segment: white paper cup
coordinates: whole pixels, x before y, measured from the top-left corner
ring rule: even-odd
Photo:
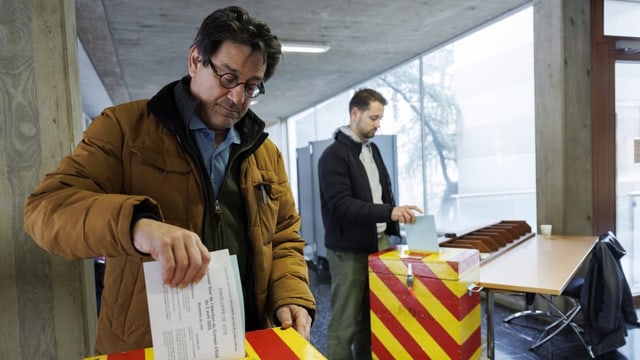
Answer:
[[[540,232],[545,238],[549,238],[551,236],[552,232],[552,225],[550,224],[543,224],[541,225],[540,226]]]

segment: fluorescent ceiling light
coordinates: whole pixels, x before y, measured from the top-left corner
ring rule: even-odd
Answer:
[[[282,41],[282,52],[313,53],[323,53],[327,52],[330,48],[330,46],[325,44],[319,43],[304,42],[292,41]]]

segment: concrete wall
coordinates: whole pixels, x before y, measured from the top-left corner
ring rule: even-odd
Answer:
[[[0,144],[2,148],[0,160],[0,348],[0,359],[79,359],[93,353],[96,318],[92,265],[91,261],[68,261],[46,253],[22,231],[24,201],[46,172],[54,168],[64,155],[69,154],[81,130],[81,110],[77,70],[75,14],[73,0],[0,0],[0,110]]]
[[[582,235],[591,235],[592,231],[591,129],[590,66],[590,14],[588,1],[557,0],[535,0],[534,4],[535,92],[535,107],[537,218],[538,224],[551,223],[555,233]]]

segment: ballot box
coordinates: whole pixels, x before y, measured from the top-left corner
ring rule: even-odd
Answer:
[[[320,359],[327,359],[296,331],[291,328],[284,330],[280,328],[271,328],[273,329],[259,330],[245,333],[245,346],[247,356],[242,359],[249,360],[258,360],[273,359],[282,360],[309,359],[313,360]],[[154,359],[153,348],[147,348],[126,352],[87,357],[83,360],[163,360],[161,359]]]
[[[388,250],[370,255],[368,260],[369,268],[372,341],[373,359],[478,359],[481,355],[481,317],[480,294],[474,290],[474,285],[479,279],[479,253],[478,249],[443,248],[435,252],[408,251],[405,247],[399,246]]]

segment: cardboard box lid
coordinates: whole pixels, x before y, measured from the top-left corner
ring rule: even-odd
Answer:
[[[380,273],[392,273],[398,275],[406,275],[408,271],[408,265],[411,264],[412,273],[414,277],[435,278],[443,280],[454,280],[475,281],[479,280],[479,267],[480,255],[479,251],[475,249],[453,248],[442,248],[437,252],[412,251],[400,246],[399,246],[388,250],[373,254],[369,256],[369,271]]]

